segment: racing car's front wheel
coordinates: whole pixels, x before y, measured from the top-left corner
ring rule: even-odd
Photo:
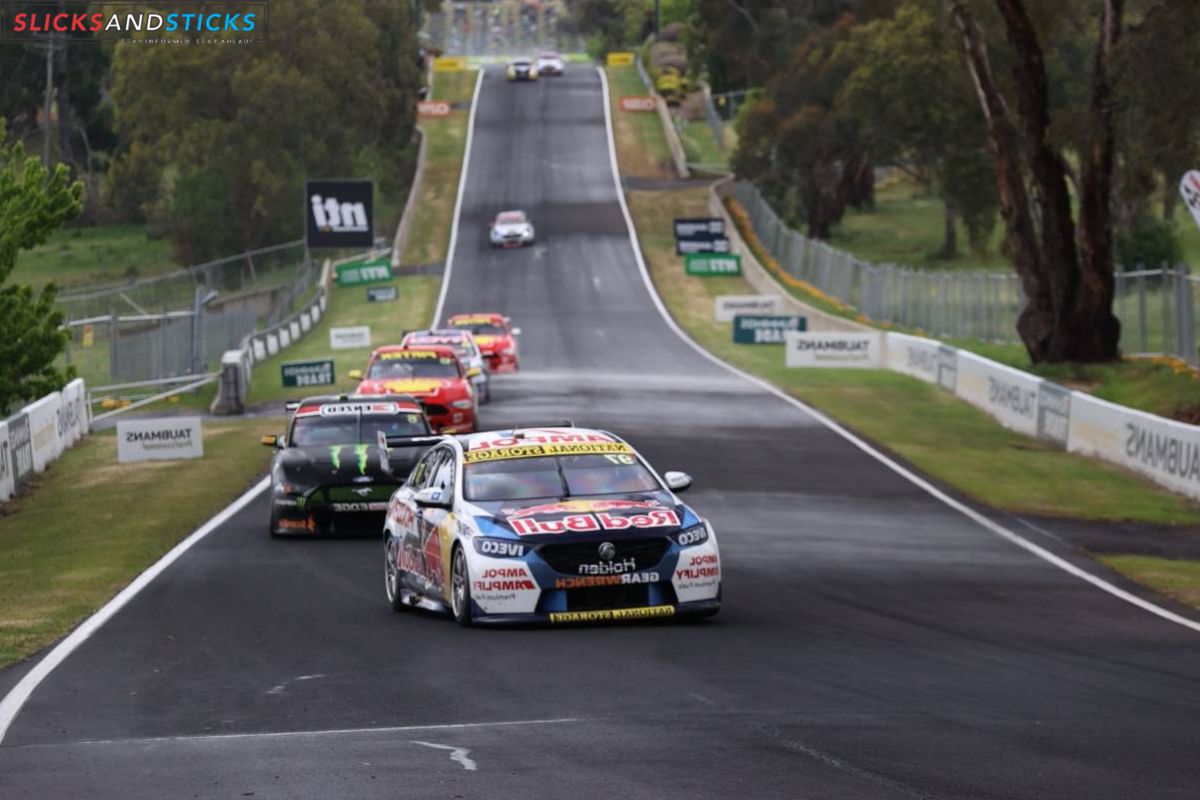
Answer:
[[[456,622],[463,627],[469,627],[472,623],[469,573],[463,548],[459,547],[455,549],[452,561],[451,588],[451,601],[452,611]]]
[[[399,612],[408,609],[404,601],[402,589],[402,572],[398,566],[397,545],[395,539],[389,536],[385,542],[385,591],[390,605],[393,611]]]

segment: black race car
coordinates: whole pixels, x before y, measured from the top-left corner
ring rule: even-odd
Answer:
[[[271,464],[272,500],[270,520],[270,535],[381,534],[389,500],[395,488],[405,481],[413,465],[428,447],[442,440],[432,432],[419,402],[408,395],[348,396],[315,396],[287,405],[293,414],[286,437],[264,436],[261,443],[276,448]]]

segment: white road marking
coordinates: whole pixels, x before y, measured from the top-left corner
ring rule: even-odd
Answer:
[[[1161,618],[1200,633],[1200,622],[1187,618],[1127,591],[1079,567],[995,522],[940,490],[921,477],[891,459],[821,412],[784,392],[771,384],[724,361],[695,342],[673,319],[657,292],[643,257],[637,234],[620,182],[613,130],[607,78],[603,68],[598,66],[604,97],[605,118],[610,160],[610,169],[636,262],[649,295],[666,324],[678,337],[706,359],[799,409],[860,450],[946,505],[993,533],[1058,568],[1114,596]]]
[[[196,544],[227,521],[269,487],[271,478],[265,477],[250,489],[169,551],[66,637],[35,665],[0,702],[0,744],[23,706],[37,686],[60,664],[157,577]]]
[[[469,758],[469,749],[434,743],[413,740],[412,743],[418,745],[431,748],[451,751],[449,756],[451,760],[461,764],[466,771],[477,771],[477,765],[475,761]]]
[[[422,731],[458,730],[565,724],[589,721],[583,718],[544,719],[467,723],[453,723],[403,726],[296,731],[185,735],[173,736],[91,740],[57,743],[43,743],[12,746],[20,748],[54,748],[135,743],[141,744],[181,742],[199,742],[233,740],[252,740],[354,735],[391,734]]]
[[[325,677],[325,674],[311,674],[298,676],[275,686],[265,693],[269,695],[278,695],[283,693],[289,683],[303,681],[313,680]]]
[[[472,99],[464,150],[463,162],[453,215],[445,268],[438,298],[430,327],[436,329],[442,314],[449,287],[458,238],[459,222],[467,181],[477,106],[485,71],[481,66],[478,71]]]

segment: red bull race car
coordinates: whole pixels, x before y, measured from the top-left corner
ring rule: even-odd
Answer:
[[[351,370],[350,377],[361,380],[356,392],[361,395],[393,394],[400,393],[413,396],[420,402],[432,427],[439,433],[462,433],[475,431],[477,422],[477,396],[472,383],[472,370],[464,368],[453,348],[446,346],[413,347],[385,346],[376,349],[372,354],[365,371]]]
[[[681,472],[656,473],[630,445],[610,432],[569,427],[521,429],[448,437],[426,452],[390,501],[385,531],[385,582],[388,601],[396,612],[413,606],[450,612],[459,624],[529,622],[568,623],[713,615],[721,602],[721,560],[713,527],[675,496],[691,485],[691,477]]]
[[[521,332],[519,328],[512,327],[510,319],[502,314],[492,313],[455,314],[447,320],[447,327],[466,329],[473,333],[476,343],[484,355],[490,372],[516,372],[519,368],[519,351],[517,339]]]

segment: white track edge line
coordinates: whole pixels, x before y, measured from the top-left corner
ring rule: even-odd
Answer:
[[[728,363],[701,346],[679,327],[659,297],[643,258],[637,232],[627,205],[620,179],[612,121],[611,102],[606,74],[602,67],[597,67],[603,88],[605,117],[610,163],[614,184],[642,279],[657,309],[670,329],[694,350],[712,362],[805,412],[821,424],[879,462],[946,505],[998,536],[1072,575],[1116,597],[1166,620],[1200,633],[1200,622],[1185,617],[1125,590],[1083,569],[995,522],[937,488],[926,480],[893,460],[821,412],[786,393],[771,384]]]
[[[335,729],[297,730],[293,731],[182,735],[136,738],[86,740],[60,743],[54,742],[12,746],[13,749],[54,748],[124,744],[149,744],[179,742],[197,742],[252,739],[270,739],[369,734],[390,734],[421,731],[481,729],[503,727],[533,726],[584,722],[583,718],[550,718],[543,719],[466,723],[453,723]]]
[[[0,703],[0,744],[2,744],[9,728],[36,687],[58,666],[157,577],[196,544],[246,506],[270,485],[270,477],[265,477],[206,522],[165,554],[74,630],[39,661],[10,691]]]
[[[450,237],[440,290],[430,327],[435,330],[439,324],[450,284],[453,264],[458,240],[459,222],[467,181],[478,101],[484,76],[485,69],[481,66],[478,70],[469,113],[467,134],[465,139],[463,161],[451,225]]]

